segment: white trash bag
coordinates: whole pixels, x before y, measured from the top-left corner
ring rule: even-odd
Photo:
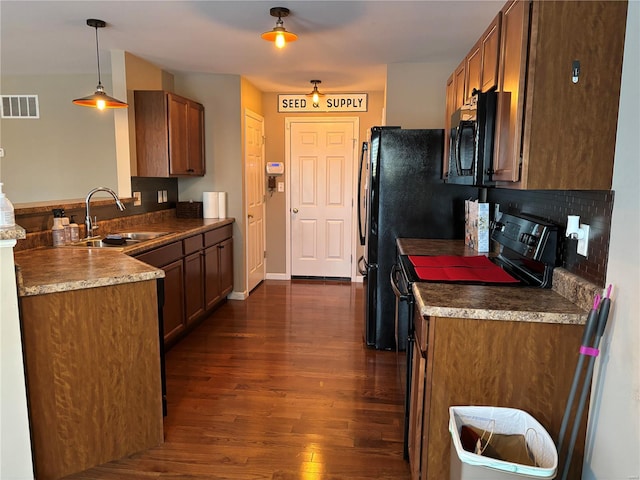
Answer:
[[[453,406],[449,408],[450,416],[449,429],[451,433],[453,445],[458,458],[463,464],[497,470],[511,474],[550,479],[556,476],[558,457],[555,445],[549,434],[541,424],[525,411],[512,408],[485,406]],[[471,427],[485,433],[483,441],[487,440],[492,434],[509,435],[522,435],[535,466],[502,460],[488,456],[470,452],[463,448],[461,438],[462,426]],[[452,452],[452,463],[454,460],[454,452]],[[510,477],[506,474],[504,478]]]

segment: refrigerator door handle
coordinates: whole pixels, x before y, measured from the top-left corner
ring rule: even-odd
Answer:
[[[359,169],[358,184],[358,199],[357,203],[358,213],[358,229],[359,233],[360,245],[364,246],[366,240],[364,231],[365,227],[363,223],[362,207],[362,177],[364,166],[365,154],[368,150],[368,142],[363,142],[360,159]],[[368,214],[365,212],[365,216]]]
[[[364,257],[365,256],[360,256],[358,260],[358,262],[357,267],[360,274],[365,277],[367,276],[368,269],[368,265]]]

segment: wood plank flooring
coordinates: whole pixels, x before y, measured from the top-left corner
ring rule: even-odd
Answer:
[[[166,355],[168,402],[168,415],[165,419],[165,443],[157,447],[66,478],[75,480],[116,479],[229,479],[316,480],[409,479],[409,469],[402,452],[404,353],[384,352],[367,349],[363,344],[363,288],[360,283],[297,281],[265,281],[244,301],[228,301]]]

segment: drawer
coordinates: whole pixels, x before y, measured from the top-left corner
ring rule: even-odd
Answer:
[[[153,266],[160,268],[183,257],[183,245],[182,241],[179,241],[153,250],[135,257],[139,260]]]
[[[205,248],[215,244],[219,243],[224,240],[232,237],[232,225],[230,224],[223,227],[218,228],[204,233]]]
[[[187,238],[183,240],[184,244],[184,255],[188,255],[202,249],[203,247],[203,234],[199,234],[194,236]]]

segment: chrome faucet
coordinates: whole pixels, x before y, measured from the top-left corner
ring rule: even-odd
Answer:
[[[97,220],[92,221],[90,213],[90,200],[94,193],[101,191],[109,193],[113,197],[118,208],[121,211],[126,210],[124,205],[113,190],[107,187],[98,187],[91,190],[87,195],[85,200],[86,210],[85,224],[86,232],[86,238],[90,238],[95,230],[98,229]]]

